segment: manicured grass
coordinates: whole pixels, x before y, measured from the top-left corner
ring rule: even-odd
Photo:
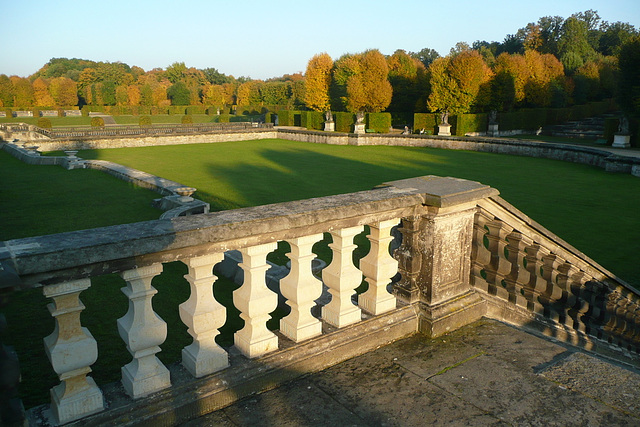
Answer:
[[[48,117],[54,127],[81,126],[90,126],[91,122],[91,117],[77,116],[70,117]],[[38,117],[31,117],[9,118],[0,118],[0,123],[24,123],[33,125],[37,125]]]
[[[153,124],[181,124],[181,120],[184,115],[180,114],[174,115],[149,115]],[[123,115],[121,116],[112,116],[118,125],[138,125],[139,123],[140,116],[128,115]],[[214,116],[210,116],[205,114],[193,114],[192,117],[194,123],[208,123],[214,121]]]
[[[369,189],[383,182],[424,175],[453,176],[482,182],[497,188],[505,199],[604,266],[635,285],[640,287],[640,272],[635,268],[640,239],[640,179],[630,175],[609,173],[594,167],[553,160],[464,151],[403,147],[363,147],[310,144],[279,140],[149,147],[87,151],[79,153],[81,157],[111,160],[198,188],[196,196],[210,203],[213,209],[225,209],[302,199]]]
[[[159,218],[162,212],[151,206],[152,199],[162,197],[154,192],[140,188],[99,171],[86,169],[79,169],[68,171],[58,166],[33,166],[27,165],[14,158],[4,151],[0,151],[0,178],[2,209],[0,209],[0,240],[4,240],[126,223]]]
[[[640,273],[636,268],[640,237],[640,179],[629,175],[612,174],[596,168],[550,160],[472,152],[400,147],[362,147],[318,145],[278,140],[87,151],[79,153],[80,157],[111,160],[198,188],[196,196],[210,203],[215,210],[294,200],[369,189],[383,182],[424,175],[452,176],[479,181],[499,189],[505,199],[612,271],[636,286],[640,286]],[[23,364],[22,396],[27,407],[48,401],[48,389],[59,383],[43,351],[42,338],[53,331],[53,320],[45,308],[46,301],[39,289],[16,293],[7,316],[11,334],[6,342],[16,347]],[[99,384],[119,380],[121,367],[132,359],[118,335],[115,319],[126,314],[128,303],[120,289],[125,284],[117,275],[92,278],[92,286],[80,296],[87,307],[82,314],[82,322],[99,342],[99,357],[91,374]],[[164,273],[154,279],[153,284],[159,291],[153,300],[154,309],[168,324],[168,337],[159,356],[164,363],[179,361],[181,348],[190,343],[191,339],[178,316],[177,306],[188,298],[188,284],[182,276],[187,272],[183,263],[164,264]],[[60,193],[80,194],[84,203],[97,193],[93,190],[78,191],[78,180],[63,182],[57,177],[42,177],[31,180],[28,176],[48,167],[20,166],[30,169],[10,171],[0,177],[3,183],[13,175],[19,180],[28,180],[22,190],[10,195],[3,192],[1,199],[13,202],[25,194],[31,194],[46,181],[55,182],[53,188]],[[218,338],[220,344],[227,346],[232,343],[233,332],[243,325],[232,303],[232,291],[238,286],[221,277],[215,287],[216,298],[227,307],[229,317]],[[42,222],[39,211],[32,208],[23,211],[28,223]],[[50,189],[37,195],[39,205],[58,193]],[[315,249],[323,259],[329,258],[326,240]],[[280,245],[284,248],[270,258],[282,264],[285,243]],[[70,176],[79,172],[50,167]],[[142,220],[133,208],[130,221]],[[270,327],[277,328],[278,312],[270,322]],[[355,258],[359,258],[367,252],[362,244]],[[0,154],[2,173],[6,161]],[[65,213],[46,218],[62,219]],[[23,224],[9,228],[29,227]],[[64,226],[75,228],[73,222]]]

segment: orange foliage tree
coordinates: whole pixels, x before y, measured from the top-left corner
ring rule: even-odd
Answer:
[[[39,77],[32,82],[33,88],[35,101],[35,105],[40,107],[49,106],[55,106],[55,101],[49,91],[49,84],[47,80],[43,78]]]

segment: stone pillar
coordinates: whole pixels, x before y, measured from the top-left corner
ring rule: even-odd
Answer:
[[[324,131],[333,132],[335,131],[335,122],[333,121],[325,121],[324,126]]]
[[[154,277],[162,272],[162,267],[160,263],[126,271],[120,274],[128,285],[120,290],[129,298],[129,309],[125,315],[117,320],[118,331],[133,358],[132,362],[122,367],[122,382],[126,392],[133,398],[143,397],[170,386],[170,376],[168,370],[155,355],[162,350],[158,347],[165,341],[167,334],[167,324],[153,311],[151,299],[158,291],[150,285]]]
[[[486,305],[482,299],[472,288],[470,282],[471,255],[474,219],[477,200],[498,194],[497,190],[479,183],[460,179],[428,176],[386,183],[392,186],[424,196],[424,207],[418,216],[403,222],[403,243],[397,252],[408,251],[412,255],[398,257],[401,261],[400,274],[410,273],[410,277],[401,282],[396,293],[415,297],[414,287],[418,288],[418,305],[420,309],[419,330],[432,337],[441,335],[479,319],[486,311]],[[409,258],[410,262],[401,262]]]
[[[323,238],[323,234],[316,234],[288,240],[291,247],[291,253],[287,254],[291,261],[290,273],[280,281],[280,291],[287,300],[287,304],[291,307],[291,313],[280,320],[280,333],[297,342],[317,336],[322,333],[322,325],[320,321],[311,315],[311,308],[315,305],[314,301],[322,295],[322,282],[312,275],[312,262],[316,256],[312,251],[313,245]]]
[[[225,257],[222,252],[213,254],[190,258],[185,261],[189,270],[188,274],[184,276],[190,284],[190,298],[179,306],[180,317],[188,329],[189,334],[193,337],[193,343],[182,350],[182,363],[191,374],[198,378],[225,368],[229,365],[227,352],[214,341],[219,332],[218,328],[224,325],[226,318],[226,308],[214,299],[213,292],[213,286],[217,278],[213,273],[213,267]]]
[[[389,245],[393,239],[390,233],[392,228],[400,222],[396,219],[392,220],[382,221],[378,223],[369,225],[371,234],[367,236],[371,244],[370,252],[360,260],[360,269],[364,275],[369,287],[367,291],[358,297],[358,304],[365,311],[374,315],[378,315],[396,308],[396,298],[386,289],[391,279],[398,272],[398,261],[391,257],[389,250]]]
[[[364,230],[363,225],[337,230],[330,231],[333,241],[329,246],[332,250],[333,255],[331,264],[322,271],[323,282],[329,287],[329,292],[332,297],[330,302],[322,308],[322,318],[330,324],[337,327],[342,327],[361,321],[361,309],[352,303],[351,298],[362,281],[362,273],[353,265],[352,254],[357,245],[352,244],[355,236]]]
[[[492,124],[488,124],[488,128],[487,135],[491,137],[495,137],[499,136],[499,125],[496,123],[490,123]]]
[[[88,278],[63,283],[45,286],[42,291],[46,297],[53,299],[53,303],[48,305],[48,309],[55,320],[55,328],[52,334],[44,338],[45,350],[53,368],[59,376],[61,383],[51,389],[51,407],[53,415],[57,423],[62,424],[73,421],[103,410],[104,406],[102,393],[92,378],[86,375],[92,371],[90,367],[98,358],[97,343],[89,331],[80,324],[80,313],[85,308],[79,298],[79,294],[91,285]]]
[[[266,323],[270,318],[269,314],[277,308],[278,295],[267,288],[266,281],[266,272],[270,267],[266,261],[266,255],[277,248],[276,242],[240,249],[243,261],[239,265],[244,272],[244,280],[242,286],[233,292],[233,301],[245,323],[244,327],[234,335],[234,344],[246,357],[253,358],[278,349],[278,338],[274,333],[268,330]]]

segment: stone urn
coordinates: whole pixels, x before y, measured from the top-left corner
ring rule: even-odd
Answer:
[[[196,190],[196,188],[190,187],[179,187],[175,189],[174,188],[174,192],[179,195],[178,201],[181,202],[185,203],[190,202],[194,200],[191,196]]]

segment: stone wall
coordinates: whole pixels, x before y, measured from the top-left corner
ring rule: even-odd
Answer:
[[[229,131],[222,133],[212,133],[196,135],[147,136],[119,137],[106,137],[98,139],[59,140],[37,141],[41,151],[45,151],[94,149],[136,147],[165,145],[193,144],[238,141],[261,139],[270,139],[279,137],[275,130],[258,130]]]

